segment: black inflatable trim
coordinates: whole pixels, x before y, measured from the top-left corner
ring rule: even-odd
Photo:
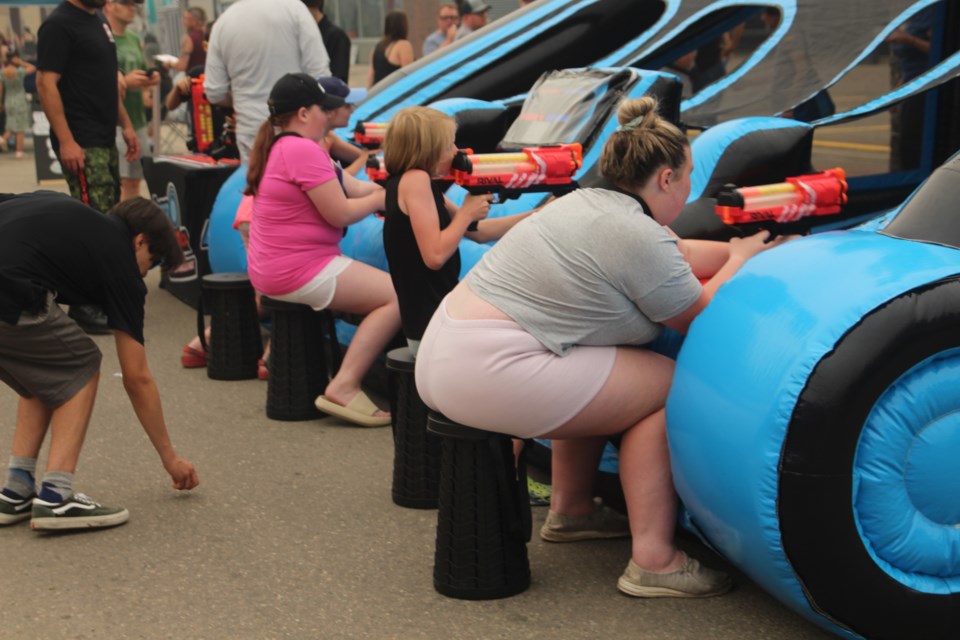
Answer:
[[[960,248],[960,227],[956,219],[956,205],[960,200],[960,154],[956,156],[933,172],[926,182],[905,204],[899,215],[881,232],[890,236],[933,243]]]
[[[834,350],[817,364],[800,396],[785,438],[779,470],[778,514],[784,550],[814,610],[837,623],[871,639],[960,638],[960,593],[940,595],[917,592],[892,578],[879,567],[867,551],[856,526],[852,505],[853,459],[862,427],[877,399],[891,383],[917,363],[937,353],[960,346],[960,276],[954,276],[905,293],[868,314],[840,340]]]
[[[508,41],[495,30],[483,38],[484,48],[469,57],[458,59],[456,51],[452,50],[442,59],[425,58],[423,63],[417,62],[395,74],[395,78],[378,84],[370,97],[392,90],[395,83],[406,82],[409,75],[427,65],[439,65],[436,73],[410,86],[404,84],[401,91],[364,117],[368,120],[375,120],[384,112],[409,103],[411,99],[435,83],[438,77],[450,73],[450,64],[478,66],[478,70],[457,80],[450,86],[429,97],[429,101],[460,97],[493,100],[525,92],[543,72],[554,69],[583,67],[615,51],[655,24],[664,10],[664,3],[647,0],[599,0],[577,10],[570,16],[551,26],[533,40],[514,47],[504,54],[498,53]],[[567,3],[562,3],[554,10],[540,17],[540,21],[547,21],[570,9]],[[518,12],[516,20],[528,20],[529,16]]]

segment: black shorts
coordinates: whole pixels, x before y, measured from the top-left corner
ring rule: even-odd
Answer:
[[[15,326],[0,320],[0,379],[24,398],[37,398],[47,407],[55,409],[74,397],[99,370],[102,356],[96,344],[80,327],[63,312],[50,292],[47,298],[46,308],[36,315],[22,314]]]

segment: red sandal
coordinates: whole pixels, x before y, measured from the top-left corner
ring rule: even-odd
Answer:
[[[208,355],[207,351],[195,349],[187,345],[183,347],[183,351],[181,357],[181,364],[183,368],[201,368],[207,366]]]

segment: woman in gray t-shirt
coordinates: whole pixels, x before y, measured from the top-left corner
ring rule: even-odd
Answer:
[[[682,334],[722,284],[750,257],[781,242],[764,243],[767,233],[726,243],[679,240],[666,228],[679,214],[689,196],[692,160],[686,135],[658,115],[654,98],[625,101],[617,112],[620,126],[606,143],[601,156],[601,172],[615,189],[582,189],[556,201],[510,230],[443,302],[423,336],[416,367],[417,387],[426,405],[465,425],[522,437],[553,438],[553,491],[550,510],[540,536],[558,542],[633,535],[631,559],[617,586],[626,594],[643,597],[700,597],[721,594],[732,586],[728,575],[704,567],[675,547],[673,540],[676,506],[667,446],[664,408],[673,373],[673,361],[642,346],[655,339],[665,325]],[[594,503],[591,485],[607,437],[621,433],[620,468],[629,521]]]

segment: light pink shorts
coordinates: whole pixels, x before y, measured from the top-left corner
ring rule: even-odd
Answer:
[[[336,290],[336,277],[352,264],[353,260],[339,254],[333,258],[317,275],[302,287],[288,294],[269,296],[276,300],[304,304],[318,311],[326,309],[332,301]]]
[[[535,338],[511,320],[461,320],[449,318],[444,301],[434,315],[423,336],[416,360],[416,385],[422,399],[429,407],[464,425],[523,438],[540,437],[558,428],[580,413],[599,392],[612,371],[616,355],[616,347],[574,347],[568,355],[561,357],[547,349]]]

